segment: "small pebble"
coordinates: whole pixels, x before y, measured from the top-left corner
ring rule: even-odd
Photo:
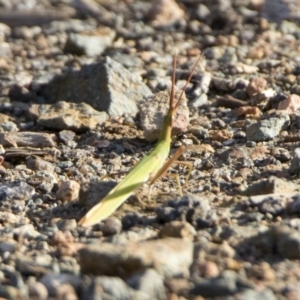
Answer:
[[[122,227],[122,223],[119,219],[112,217],[105,219],[103,226],[102,224],[101,229],[102,231],[104,236],[110,236],[121,233]]]
[[[159,232],[159,237],[161,238],[168,237],[172,237],[181,238],[185,240],[188,240],[193,241],[194,236],[196,235],[196,231],[193,226],[186,222],[174,221],[164,225],[164,226]]]
[[[33,299],[47,300],[48,298],[48,291],[47,289],[42,283],[38,282],[30,282],[28,285],[29,292],[29,296]]]
[[[200,272],[203,278],[204,277],[215,277],[219,276],[220,271],[216,263],[211,261],[207,261],[203,263],[199,266],[200,268]]]
[[[60,186],[56,194],[58,199],[59,199],[66,202],[70,202],[78,200],[79,195],[80,185],[75,181],[64,181]]]
[[[289,95],[285,100],[281,101],[278,105],[278,110],[283,110],[290,114],[292,114],[298,112],[300,108],[300,96],[299,96],[295,94],[291,94],[293,95]]]
[[[26,159],[26,164],[27,168],[31,169],[32,170],[42,170],[46,171],[53,172],[55,168],[55,165],[51,163],[44,160],[43,159],[36,156],[31,156]]]
[[[267,82],[264,78],[258,77],[253,79],[252,79],[246,89],[248,96],[251,97],[256,94],[261,93],[266,88]]]

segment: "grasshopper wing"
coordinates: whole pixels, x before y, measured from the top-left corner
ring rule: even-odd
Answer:
[[[169,147],[165,147],[164,143],[159,144],[134,167],[129,173],[115,188],[111,190],[109,194],[105,197],[96,205],[79,221],[79,225],[86,226],[91,226],[110,216],[127,198],[133,194],[135,190],[148,181],[151,176],[159,171],[168,155],[169,151]],[[162,147],[164,151],[159,151]]]

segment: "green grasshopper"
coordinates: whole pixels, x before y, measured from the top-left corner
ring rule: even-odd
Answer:
[[[172,163],[185,151],[185,147],[181,146],[169,160],[165,162],[169,154],[171,146],[171,135],[173,124],[173,119],[186,88],[202,56],[200,56],[193,68],[185,85],[181,92],[176,104],[174,104],[175,90],[176,62],[176,55],[174,55],[173,61],[172,84],[169,102],[169,109],[165,118],[158,142],[152,151],[149,152],[125,177],[122,181],[107,194],[101,201],[88,211],[84,217],[80,220],[78,224],[84,226],[91,226],[107,218],[116,211],[119,206],[123,204],[134,192],[137,189],[143,184],[148,182],[151,186],[157,179],[165,174]]]

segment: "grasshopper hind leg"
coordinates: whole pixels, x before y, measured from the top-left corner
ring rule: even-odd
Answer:
[[[188,183],[193,167],[193,164],[189,162],[179,161],[174,161],[173,164],[183,165],[187,167],[188,168],[188,172],[186,176],[185,177],[185,182],[183,186],[184,187],[186,187]],[[183,196],[182,187],[182,183],[181,185],[179,174],[177,173],[169,173],[164,175],[165,176],[171,177],[175,178],[177,185],[180,196]]]
[[[192,170],[193,170],[193,164],[189,162],[181,161],[175,161],[174,164],[183,165],[187,167],[188,168],[188,172],[186,176],[185,175],[185,180],[184,187],[186,187],[190,178]],[[179,182],[180,184],[180,181]]]
[[[192,171],[193,167],[192,163],[183,161],[181,161],[175,160],[180,156],[181,156],[185,149],[184,145],[183,147],[178,148],[174,155],[169,159],[155,176],[152,176],[149,183],[150,185],[148,196],[148,201],[151,201],[151,187],[154,182],[162,176],[175,177],[177,184],[180,196],[184,195],[183,194],[182,191],[182,187],[180,181],[180,179],[178,173],[168,173],[166,174],[168,168],[173,164],[184,165],[188,167],[188,173],[185,178],[185,182],[184,187],[186,187]]]

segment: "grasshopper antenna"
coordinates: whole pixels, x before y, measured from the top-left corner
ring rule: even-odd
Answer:
[[[190,73],[190,74],[182,90],[181,91],[180,95],[177,102],[175,106],[175,109],[177,109],[180,103],[181,98],[187,87],[187,86],[189,83],[192,77],[195,72],[196,68],[198,65],[202,57],[202,55],[200,55],[193,67],[191,72]],[[173,85],[172,83],[172,87],[173,89]],[[174,68],[173,71],[174,73]]]

